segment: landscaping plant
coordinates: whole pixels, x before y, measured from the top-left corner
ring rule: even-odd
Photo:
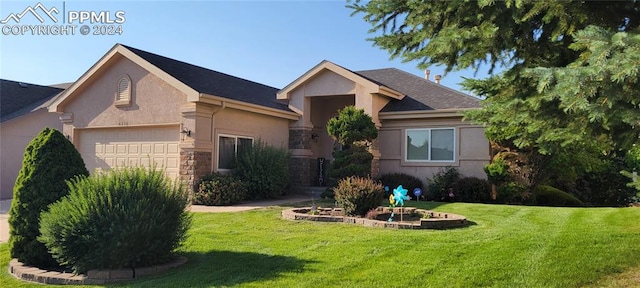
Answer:
[[[387,173],[389,174],[384,174],[377,178],[382,184],[384,186],[389,187],[390,190],[400,185],[406,188],[411,193],[415,188],[419,188],[420,190],[424,190],[423,182],[418,178],[412,175],[404,173]],[[424,198],[424,194],[420,196]]]
[[[210,206],[214,205],[218,206],[231,205],[235,204],[245,199],[247,195],[246,188],[243,183],[234,176],[217,173],[213,173],[203,176],[198,182],[198,189],[194,191],[193,198],[193,204]]]
[[[38,240],[44,243],[56,260],[62,265],[69,266],[76,272],[85,272],[92,269],[111,269],[141,267],[169,262],[173,258],[173,253],[184,241],[191,224],[192,215],[185,210],[188,204],[188,195],[180,185],[172,184],[161,170],[139,168],[125,168],[85,178],[76,178],[69,182],[70,195],[51,205],[48,211],[42,214],[40,222],[40,236]]]
[[[48,210],[48,205],[55,202],[69,193],[65,181],[76,176],[85,176],[89,174],[81,157],[71,142],[67,140],[62,133],[55,129],[45,128],[26,147],[21,169],[15,183],[12,202],[9,214],[10,236],[9,243],[11,256],[28,265],[40,267],[56,267],[57,263],[48,252],[45,246],[36,239],[40,235],[39,228],[40,213]]]
[[[289,155],[286,149],[272,146],[258,139],[250,148],[243,149],[238,152],[234,174],[243,182],[247,189],[247,195],[249,199],[270,199],[285,195],[289,186]]]
[[[343,208],[345,215],[358,216],[364,216],[371,210],[379,206],[384,198],[384,191],[382,185],[376,182],[371,179],[359,177],[348,177],[338,182],[338,186],[334,188],[335,199],[338,206]]]

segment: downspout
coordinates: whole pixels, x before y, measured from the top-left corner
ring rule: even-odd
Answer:
[[[226,101],[222,101],[222,102],[221,106],[214,110],[211,115],[210,123],[211,131],[210,138],[210,142],[214,144],[215,147],[214,136],[214,116],[219,112],[225,109],[226,107]],[[215,161],[215,151],[212,150],[211,163],[211,165],[212,173],[215,169],[214,165]]]

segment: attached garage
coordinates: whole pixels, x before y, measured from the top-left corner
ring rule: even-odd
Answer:
[[[84,159],[87,169],[91,173],[98,171],[106,171],[112,168],[130,166],[142,166],[149,167],[155,164],[157,168],[165,170],[167,175],[172,179],[177,179],[179,175],[179,161],[180,157],[179,142],[179,126],[166,126],[164,127],[111,128],[81,129],[78,134],[79,151]]]

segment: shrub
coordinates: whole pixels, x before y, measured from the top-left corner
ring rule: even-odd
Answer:
[[[343,208],[346,215],[354,215],[365,216],[367,212],[379,206],[384,198],[384,191],[382,185],[373,181],[372,179],[357,177],[347,177],[339,182],[337,186],[334,190],[336,203]]]
[[[268,199],[277,197],[286,194],[289,184],[289,155],[286,149],[271,146],[259,140],[251,147],[238,152],[236,159],[236,167],[234,173],[246,185],[248,198],[253,199]]]
[[[520,204],[529,203],[531,197],[527,192],[527,186],[523,184],[516,182],[508,182],[500,185],[497,189],[497,197],[496,201],[500,203],[513,204]]]
[[[499,185],[506,182],[510,179],[509,166],[507,162],[503,159],[499,157],[495,157],[491,163],[485,165],[484,170],[487,176],[489,182],[493,184]]]
[[[428,200],[443,201],[447,201],[449,198],[449,189],[453,188],[453,185],[461,176],[457,169],[452,167],[445,167],[435,174],[431,179],[427,178],[428,189],[426,198]]]
[[[191,216],[185,209],[188,204],[188,194],[178,185],[172,185],[162,171],[154,170],[147,171],[143,168],[126,168],[85,178],[77,178],[69,182],[70,194],[50,206],[50,210],[41,216],[39,241],[43,242],[59,263],[73,268],[75,272],[82,272],[93,269],[106,269],[129,268],[166,263],[173,257],[172,252],[183,243],[191,223]]]
[[[368,177],[371,173],[371,162],[374,156],[369,152],[368,152],[366,147],[358,145],[352,145],[348,149],[340,151],[333,151],[334,160],[331,163],[329,174],[333,179],[342,179],[353,176],[360,177]]]
[[[193,204],[213,206],[214,205],[229,205],[237,203],[245,199],[247,194],[245,185],[232,175],[225,175],[216,173],[206,175],[200,179],[198,189],[194,192],[193,199]]]
[[[46,268],[58,266],[56,262],[48,252],[46,247],[37,240],[39,234],[39,219],[41,212],[46,211],[48,205],[58,200],[69,193],[65,181],[76,176],[85,176],[89,174],[80,155],[71,143],[56,129],[45,128],[30,142],[26,148],[21,169],[16,180],[13,192],[13,198],[9,214],[10,236],[9,244],[11,256],[28,265]]]
[[[539,185],[534,189],[534,193],[537,205],[545,206],[564,207],[580,207],[585,206],[583,202],[578,199],[574,196],[570,194],[550,186],[544,185]]]
[[[486,180],[475,177],[465,177],[457,180],[452,186],[454,191],[455,197],[455,201],[474,203],[488,203],[491,198],[491,184]]]
[[[395,188],[401,185],[410,192],[407,193],[413,198],[414,197],[413,192],[414,188],[419,188],[424,191],[423,183],[420,179],[414,176],[408,174],[402,173],[388,173],[390,174],[385,174],[379,177],[378,181],[382,182],[382,185],[389,187],[390,192]],[[424,193],[419,197],[425,198]],[[385,194],[388,196],[389,192]]]

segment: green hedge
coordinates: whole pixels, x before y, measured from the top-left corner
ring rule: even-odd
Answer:
[[[41,236],[37,239],[43,242],[59,263],[72,268],[76,272],[83,272],[93,269],[113,269],[146,266],[165,263],[171,260],[174,252],[186,240],[186,234],[191,224],[191,216],[185,209],[188,204],[188,194],[180,186],[171,184],[162,171],[154,170],[148,171],[143,168],[125,168],[105,174],[96,175],[86,178],[77,178],[69,182],[70,194],[58,202],[51,205],[49,211],[42,214],[40,225]]]
[[[413,192],[415,188],[420,188],[418,189],[424,190],[424,185],[422,181],[418,178],[412,175],[404,173],[391,173],[387,174],[382,174],[377,180],[383,183],[381,184],[388,187],[390,192],[386,193],[387,197],[391,192],[395,188],[401,185],[408,190],[408,195],[415,199]],[[421,198],[425,198],[425,194],[421,194]]]
[[[534,193],[537,205],[545,206],[564,207],[581,207],[585,206],[583,202],[578,199],[574,196],[570,194],[553,187],[545,185],[539,185],[534,189]]]
[[[219,206],[235,204],[245,199],[247,195],[247,190],[243,183],[234,176],[232,175],[225,175],[216,173],[203,176],[198,183],[198,189],[194,191],[193,199],[193,203],[198,205]]]

